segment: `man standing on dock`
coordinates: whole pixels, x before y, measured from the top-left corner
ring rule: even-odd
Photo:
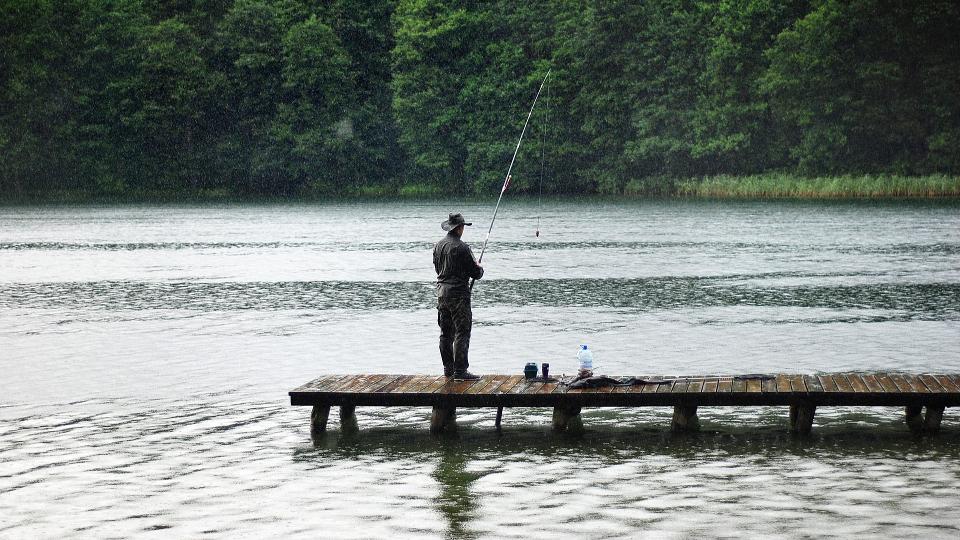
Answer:
[[[439,346],[444,369],[444,375],[459,380],[470,380],[480,378],[468,371],[468,353],[472,324],[471,295],[470,278],[480,279],[485,271],[476,261],[469,246],[461,240],[465,226],[471,226],[460,213],[451,213],[447,221],[441,222],[441,228],[449,233],[435,245],[433,253],[433,263],[438,276],[436,290],[438,302],[438,321],[441,331]]]

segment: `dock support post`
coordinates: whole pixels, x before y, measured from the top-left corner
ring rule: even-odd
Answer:
[[[315,437],[321,435],[325,432],[330,410],[330,406],[316,405],[312,408],[311,415],[311,435]]]
[[[670,429],[674,432],[696,431],[699,427],[699,422],[697,414],[697,406],[693,405],[679,405],[674,407],[674,411]]]
[[[340,424],[342,433],[355,433],[359,431],[358,425],[355,413],[355,405],[340,405]]]
[[[501,430],[501,423],[503,411],[503,407],[498,405],[497,409],[495,423],[495,427],[498,432]]]
[[[926,405],[926,414],[924,420],[924,432],[934,434],[939,432],[942,419],[945,407],[941,405]]]
[[[905,406],[905,421],[911,432],[917,434],[922,432],[924,427],[923,408],[922,406],[913,405]]]
[[[558,432],[571,431],[579,431],[583,429],[582,421],[580,417],[581,406],[556,406],[553,410],[553,429]]]
[[[798,403],[790,406],[790,428],[792,432],[804,435],[809,435],[812,429],[812,425],[815,414],[816,406],[809,403]]]
[[[448,431],[452,431],[456,429],[456,408],[452,406],[437,406],[435,405],[432,410],[430,430],[431,434],[439,434]]]

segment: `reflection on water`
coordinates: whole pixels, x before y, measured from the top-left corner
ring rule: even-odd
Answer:
[[[358,408],[359,433],[342,433],[334,412],[329,433],[317,442],[309,439],[308,408],[290,408],[285,391],[319,375],[338,372],[437,372],[436,331],[429,251],[445,215],[456,207],[478,224],[466,241],[479,242],[489,208],[479,203],[380,203],[190,207],[0,207],[0,363],[5,383],[0,405],[0,537],[138,537],[163,531],[172,536],[524,538],[580,535],[589,537],[830,536],[957,537],[960,520],[960,417],[948,410],[940,437],[912,437],[898,409],[818,409],[813,438],[792,437],[783,408],[702,408],[697,434],[672,435],[669,409],[585,409],[583,435],[552,434],[546,409],[507,409],[502,434],[495,432],[493,409],[461,409],[457,434],[434,439],[427,432],[429,410]],[[899,204],[550,201],[544,206],[542,238],[533,237],[534,203],[510,200],[503,208],[485,263],[487,274],[476,290],[471,366],[481,372],[516,372],[528,361],[549,361],[557,373],[572,372],[578,343],[591,343],[600,371],[613,374],[854,370],[960,371],[960,208],[954,203]],[[369,215],[379,216],[376,231],[364,224]]]
[[[341,438],[333,431],[316,449],[298,451],[296,460],[311,463],[369,458],[422,463],[438,485],[432,502],[445,521],[447,537],[566,535],[578,533],[629,537],[639,531],[659,535],[708,536],[745,527],[743,520],[759,513],[763,519],[748,526],[758,533],[790,536],[801,530],[810,535],[875,534],[882,530],[906,532],[923,522],[926,534],[949,536],[957,533],[956,511],[938,497],[952,498],[959,473],[948,465],[960,457],[958,433],[952,431],[937,439],[916,439],[902,429],[902,421],[867,409],[824,410],[812,439],[798,438],[788,433],[782,409],[705,409],[703,431],[692,434],[673,434],[661,428],[669,422],[669,411],[588,410],[587,430],[581,435],[552,435],[543,423],[549,412],[535,409],[510,411],[510,417],[523,426],[507,425],[503,436],[498,436],[483,413],[475,413],[455,435],[437,439],[402,427],[369,428],[359,437]],[[891,513],[891,498],[895,493],[904,496]],[[952,517],[930,519],[932,514],[945,511]],[[919,492],[911,484],[917,479],[925,485]],[[695,512],[702,519],[685,519],[688,512]]]
[[[443,448],[437,458],[437,465],[432,477],[438,482],[440,489],[436,500],[438,509],[449,524],[446,536],[456,538],[472,538],[476,535],[469,534],[469,523],[477,518],[478,505],[476,499],[471,492],[471,484],[484,475],[466,470],[468,462],[467,455],[462,448]]]

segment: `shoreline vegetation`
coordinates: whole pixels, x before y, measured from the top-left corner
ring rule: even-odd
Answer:
[[[620,193],[550,193],[548,197],[614,197],[626,199],[659,198],[751,200],[807,200],[960,199],[960,176],[940,175],[916,176],[874,175],[820,177],[803,177],[787,174],[767,174],[746,176],[721,176],[679,179],[662,177],[639,179],[628,182]],[[95,192],[73,189],[23,193],[18,196],[10,193],[0,194],[0,204],[82,204],[190,202],[273,202],[384,199],[440,199],[461,195],[445,193],[434,185],[411,183],[398,186],[365,186],[335,195],[317,192],[288,195],[241,194],[224,189],[205,189],[169,191],[150,190],[115,192]],[[536,194],[521,192],[514,195],[530,197]],[[467,198],[479,198],[480,194],[470,194]]]
[[[789,199],[859,199],[882,198],[960,198],[960,176],[935,175],[921,176],[872,175],[805,178],[791,175],[754,175],[745,177],[719,176],[696,180],[684,180],[676,184],[674,195],[685,197],[714,198]]]

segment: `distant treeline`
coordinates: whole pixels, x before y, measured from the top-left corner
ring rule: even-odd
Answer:
[[[553,71],[518,159],[513,189],[536,192],[544,165],[546,193],[633,193],[668,185],[690,192],[717,188],[732,178],[903,175],[960,175],[960,3],[955,0],[718,0],[477,1],[397,0],[0,0],[0,196],[71,191],[113,195],[149,193],[221,193],[248,196],[326,195],[399,192],[465,194],[497,191],[538,83],[549,67]],[[724,178],[700,189],[670,179]]]

